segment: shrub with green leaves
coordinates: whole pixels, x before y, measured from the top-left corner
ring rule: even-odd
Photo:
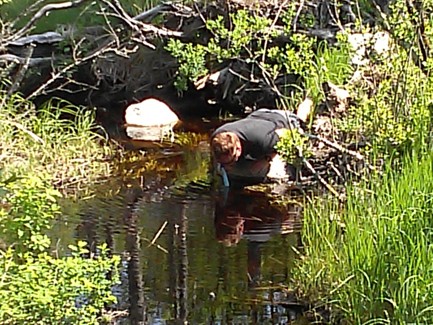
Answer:
[[[278,142],[275,147],[280,156],[289,164],[295,164],[299,162],[299,159],[307,158],[311,155],[311,151],[309,149],[309,142],[307,137],[301,133],[300,133],[298,129],[287,129],[281,134]]]
[[[212,36],[205,45],[190,43],[184,43],[179,40],[169,39],[166,49],[177,59],[179,66],[174,85],[181,91],[187,90],[189,81],[193,83],[222,64],[237,60],[249,65],[252,74],[257,74],[257,79],[265,75],[271,85],[284,76],[298,75],[304,80],[309,92],[314,100],[322,98],[321,83],[330,80],[338,84],[344,82],[350,75],[349,55],[350,50],[344,36],[339,36],[339,47],[332,49],[324,45],[317,49],[315,38],[306,36],[292,31],[292,20],[297,12],[295,6],[291,6],[282,16],[283,32],[275,28],[271,19],[253,13],[246,10],[240,10],[230,13],[228,18],[230,22],[229,25],[222,15],[206,21],[206,27]],[[286,100],[292,99],[284,89],[292,89],[294,85],[288,84],[280,87],[280,92]],[[307,25],[311,23],[311,17],[303,13],[300,18]],[[283,47],[277,39],[283,35],[287,39]],[[301,100],[302,94],[300,95],[296,100]],[[283,100],[282,104],[287,105]]]
[[[60,208],[56,201],[60,196],[59,192],[51,188],[47,182],[36,176],[17,178],[15,181],[8,181],[7,184],[0,184],[3,190],[3,195],[0,197],[2,201],[2,207],[0,210],[0,231],[2,239],[9,245],[13,245],[15,252],[31,251],[34,252],[43,252],[50,246],[50,240],[44,233],[50,226],[51,222],[54,218],[60,212]]]
[[[57,257],[50,251],[52,244],[47,234],[54,220],[61,212],[58,200],[61,196],[60,192],[53,188],[53,182],[60,187],[71,181],[78,183],[83,179],[100,175],[101,167],[106,164],[97,161],[105,155],[106,150],[96,141],[101,138],[92,132],[94,126],[92,114],[82,109],[76,108],[62,102],[58,106],[49,104],[38,112],[30,102],[26,101],[18,94],[6,95],[5,91],[0,91],[0,261],[1,274],[0,281],[0,324],[99,324],[104,314],[104,309],[112,304],[115,299],[111,291],[118,278],[117,274],[118,256],[108,257],[106,246],[98,247],[98,255],[87,258],[81,257],[88,254],[84,243],[80,243],[76,246],[70,246],[70,256]],[[66,113],[70,118],[62,118]]]
[[[369,78],[364,78],[353,85],[352,90],[357,103],[349,107],[348,112],[344,119],[336,121],[337,127],[356,138],[364,137],[378,152],[389,153],[395,150],[399,151],[425,141],[428,137],[431,121],[431,115],[429,107],[433,101],[433,79],[413,63],[410,57],[402,47],[394,44],[391,48],[388,56],[382,59],[377,58],[366,68],[375,74]]]
[[[2,272],[2,277],[0,283],[0,323],[5,324],[100,324],[103,316],[104,309],[113,304],[116,300],[111,291],[117,277],[108,277],[115,268],[119,261],[118,257],[107,257],[106,247],[99,247],[101,255],[88,259],[80,256],[89,252],[84,248],[85,243],[79,243],[79,247],[73,247],[72,256],[61,258],[54,258],[45,252],[35,256],[27,253],[23,255],[21,261],[17,263],[14,252],[11,248],[5,252],[1,252],[0,265]]]
[[[0,287],[0,324],[99,324],[104,308],[116,301],[110,289],[118,280],[116,269],[119,262],[119,256],[108,257],[106,246],[100,246],[98,255],[87,258],[81,257],[89,252],[85,247],[86,243],[80,243],[76,246],[70,246],[71,256],[59,258],[53,256],[48,252],[51,244],[45,233],[50,227],[52,219],[59,213],[60,209],[57,203],[60,193],[52,189],[48,182],[38,177],[29,175],[20,175],[15,178],[10,178],[1,182],[0,203],[0,228],[3,247],[0,251],[0,266],[1,270]]]

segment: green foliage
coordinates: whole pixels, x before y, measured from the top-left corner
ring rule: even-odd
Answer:
[[[0,91],[0,238],[0,266],[1,270],[0,291],[0,324],[99,324],[105,308],[115,300],[110,290],[117,281],[116,267],[119,261],[119,257],[108,257],[106,247],[99,247],[97,256],[85,258],[81,255],[89,253],[81,242],[77,247],[71,246],[71,256],[61,258],[53,256],[50,250],[53,245],[47,236],[54,218],[60,214],[58,200],[61,196],[58,190],[53,189],[53,183],[61,188],[72,182],[78,185],[99,175],[107,169],[107,163],[97,161],[103,159],[108,151],[98,144],[102,138],[93,132],[95,128],[93,114],[86,110],[61,102],[55,106],[52,102],[37,112],[34,106],[17,94],[7,95],[5,91]]]
[[[85,248],[86,243],[78,243],[78,246],[70,246],[72,256],[61,258],[52,257],[48,252],[51,243],[45,233],[50,227],[52,219],[59,213],[58,199],[61,195],[51,188],[49,183],[35,176],[22,176],[15,179],[10,179],[1,183],[2,190],[0,212],[0,229],[2,236],[4,249],[0,250],[0,266],[2,273],[0,284],[0,324],[97,324],[105,306],[115,301],[110,289],[117,280],[116,267],[119,262],[119,257],[107,257],[107,250],[105,246],[100,247],[98,256],[88,259],[80,256],[90,253]],[[107,276],[112,272],[111,278]]]
[[[252,60],[256,59],[255,56],[261,54],[260,47],[258,45],[256,50],[251,43],[253,41],[258,41],[262,46],[264,41],[263,37],[265,33],[267,33],[266,29],[270,27],[271,23],[269,19],[256,15],[252,15],[246,10],[240,10],[229,15],[232,27],[230,30],[225,27],[224,17],[220,16],[215,20],[209,20],[206,22],[206,26],[215,37],[210,39],[207,47],[208,53],[216,57],[217,61],[221,63],[226,59],[233,59],[237,58],[241,55],[245,55],[246,52],[250,54],[250,59]]]
[[[286,129],[280,136],[280,138],[275,148],[279,154],[284,160],[290,164],[296,164],[300,158],[307,158],[311,155],[311,151],[309,149],[309,142],[307,137],[301,133],[300,133],[298,129]]]
[[[1,185],[6,192],[2,197],[2,203],[3,207],[0,211],[0,232],[4,241],[9,245],[13,244],[15,251],[20,252],[27,250],[34,252],[41,252],[47,249],[50,245],[50,241],[44,233],[50,226],[52,219],[61,211],[56,201],[60,196],[59,192],[50,188],[45,181],[37,177],[24,177],[8,184]]]
[[[369,139],[373,146],[384,152],[409,148],[415,144],[422,144],[427,140],[431,127],[431,113],[429,107],[433,102],[432,57],[423,58],[421,43],[428,47],[433,42],[433,20],[430,13],[433,9],[433,1],[427,1],[414,3],[398,0],[390,3],[390,11],[385,22],[392,37],[392,41],[389,54],[384,57],[373,57],[369,67],[371,76],[370,86],[363,82],[359,83],[355,89],[355,97],[360,98],[359,106],[350,110],[350,115],[348,121],[350,130],[357,130],[357,135],[362,134]],[[421,5],[422,10],[417,10],[417,5]]]
[[[425,74],[420,68],[415,65],[405,51],[400,46],[391,47],[391,54],[383,59],[376,58],[369,68],[376,73],[373,80],[374,84],[367,80],[362,80],[353,87],[354,97],[358,99],[358,104],[350,107],[347,116],[341,121],[336,122],[341,130],[352,134],[357,138],[362,136],[370,141],[371,145],[383,153],[389,153],[396,150],[400,151],[427,140],[427,136],[431,121],[431,113],[429,107],[433,101],[433,78]]]
[[[184,91],[188,89],[188,81],[197,81],[199,77],[206,75],[208,71],[205,66],[205,57],[206,53],[205,48],[201,45],[186,44],[174,39],[170,39],[167,46],[167,50],[170,51],[173,56],[178,59],[179,65],[177,77],[174,83],[175,87],[180,91]]]
[[[432,306],[433,298],[431,287],[433,280],[433,272],[431,261],[433,257],[431,228],[433,212],[432,204],[433,190],[433,183],[428,181],[433,173],[433,155],[427,150],[422,154],[414,152],[403,160],[403,169],[397,174],[393,165],[389,165],[382,179],[374,178],[358,187],[353,187],[348,190],[347,202],[342,208],[341,203],[329,198],[325,200],[316,199],[307,205],[304,217],[303,241],[306,252],[294,275],[296,282],[301,284],[301,291],[312,299],[322,297],[324,303],[329,304],[334,311],[338,310],[349,324],[379,323],[384,324],[430,324],[433,320]]]
[[[240,60],[252,66],[251,70],[262,76],[262,72],[270,77],[270,83],[274,82],[283,75],[293,75],[303,77],[310,92],[314,94],[314,99],[321,96],[321,83],[331,75],[336,83],[342,83],[350,74],[348,49],[344,37],[340,37],[341,49],[329,49],[324,45],[319,47],[319,51],[316,50],[316,40],[299,33],[293,33],[290,28],[296,12],[294,5],[283,16],[284,30],[288,40],[285,46],[281,47],[276,40],[280,36],[280,32],[273,28],[271,20],[243,9],[229,14],[229,22],[225,21],[224,16],[218,16],[215,20],[206,20],[206,27],[213,36],[206,45],[194,44],[185,44],[177,40],[170,40],[166,48],[178,61],[179,65],[175,82],[175,86],[182,91],[187,89],[188,81],[194,82],[214,68],[215,64],[219,64],[233,60]],[[301,15],[307,25],[311,23],[311,16],[305,17]],[[284,85],[281,90],[284,95],[286,86],[291,85]]]
[[[18,170],[28,173],[39,174],[49,174],[52,182],[64,188],[68,187],[68,184],[83,185],[95,178],[108,173],[108,164],[105,158],[111,153],[110,147],[100,145],[104,138],[95,133],[96,129],[94,117],[94,112],[88,109],[74,106],[64,101],[51,101],[37,112],[32,103],[25,100],[18,94],[7,96],[6,91],[0,90],[0,148],[2,152],[0,156],[0,165],[6,175]]]
[[[114,273],[111,279],[107,276],[119,262],[119,257],[108,258],[105,246],[99,248],[101,252],[99,256],[89,259],[79,257],[89,252],[84,248],[85,243],[78,243],[78,247],[71,247],[73,252],[71,256],[63,258],[55,258],[44,252],[36,256],[28,254],[23,254],[23,262],[17,263],[14,258],[14,252],[10,249],[2,253],[0,260],[0,265],[3,275],[0,284],[0,323],[5,324],[99,324],[103,310],[107,305],[115,303],[115,299],[111,292],[111,287],[115,282],[117,277]]]

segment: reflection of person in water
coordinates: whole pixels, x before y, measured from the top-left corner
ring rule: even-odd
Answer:
[[[299,214],[299,205],[278,204],[264,194],[265,193],[240,191],[236,193],[232,193],[225,202],[217,202],[215,209],[215,224],[216,236],[219,241],[229,245],[233,245],[238,243],[243,236],[250,240],[259,241],[266,241],[274,234],[285,233],[293,230],[294,222]]]
[[[265,193],[243,192],[232,193],[224,202],[217,201],[215,209],[215,230],[217,240],[227,246],[234,246],[243,238],[248,240],[248,276],[250,285],[256,284],[260,277],[261,261],[261,246],[275,234],[282,234],[292,232],[300,225],[299,216],[299,205],[294,205],[280,204],[273,202]]]

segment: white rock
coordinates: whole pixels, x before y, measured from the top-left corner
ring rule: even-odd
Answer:
[[[128,136],[134,139],[140,140],[157,141],[161,140],[166,136],[170,134],[173,142],[173,128],[179,121],[178,117],[167,104],[159,100],[153,98],[149,98],[138,103],[132,104],[127,107],[125,112],[126,130]]]

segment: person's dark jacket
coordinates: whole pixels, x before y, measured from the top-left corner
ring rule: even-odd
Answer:
[[[288,112],[287,113],[287,118],[280,113],[267,109],[260,109],[237,121],[227,123],[219,127],[213,132],[212,137],[219,133],[226,132],[233,132],[239,137],[242,147],[241,159],[254,160],[259,160],[276,153],[275,145],[278,143],[279,137],[275,131],[276,130],[282,128],[298,127],[296,116]]]

